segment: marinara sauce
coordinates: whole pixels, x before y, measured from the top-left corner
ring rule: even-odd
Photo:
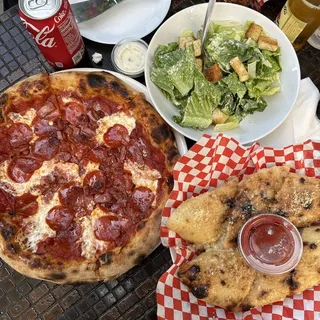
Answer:
[[[281,274],[292,270],[299,262],[302,254],[303,246],[301,235],[295,226],[288,220],[280,216],[272,214],[262,214],[254,217],[247,221],[240,231],[238,240],[239,249],[247,263],[253,268],[261,272],[271,274]]]

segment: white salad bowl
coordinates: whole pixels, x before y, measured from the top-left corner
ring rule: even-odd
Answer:
[[[288,39],[282,31],[271,20],[259,13],[249,8],[234,4],[228,3],[216,3],[211,21],[216,22],[230,20],[244,23],[249,20],[261,25],[268,34],[277,40],[281,50],[280,62],[282,69],[280,77],[281,85],[281,92],[277,93],[272,96],[264,97],[267,102],[267,108],[262,112],[257,112],[248,116],[240,123],[239,127],[225,132],[227,135],[231,136],[243,144],[248,144],[258,140],[267,135],[277,128],[287,117],[291,111],[296,101],[300,85],[300,68],[296,53]],[[145,78],[147,87],[154,106],[167,123],[177,131],[189,138],[196,141],[204,134],[217,135],[212,126],[204,130],[198,130],[188,127],[182,127],[173,121],[172,117],[179,114],[178,109],[168,100],[164,96],[161,91],[150,79],[150,71],[153,65],[155,49],[161,44],[164,45],[176,41],[184,29],[191,29],[195,34],[202,26],[206,12],[207,4],[200,4],[185,9],[179,12],[167,20],[158,30],[153,37],[148,48],[145,69]]]

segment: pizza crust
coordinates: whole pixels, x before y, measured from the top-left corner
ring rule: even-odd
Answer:
[[[25,79],[18,82],[0,94],[0,124],[8,119],[5,114],[8,110],[8,107],[16,104],[21,101],[24,103],[29,105],[35,97],[40,103],[44,103],[45,100],[50,93],[51,92],[49,82],[49,78],[48,74],[38,74]]]
[[[165,166],[167,175],[158,180],[161,200],[157,204],[150,216],[138,224],[138,230],[126,245],[114,249],[102,254],[98,257],[81,261],[59,261],[47,255],[40,255],[21,249],[14,240],[18,232],[8,219],[0,219],[0,257],[13,268],[24,275],[61,284],[83,282],[104,281],[114,279],[121,275],[140,262],[154,250],[160,242],[159,230],[162,209],[173,186],[173,180],[171,174],[173,167],[179,156],[172,130],[146,100],[143,94],[136,91],[114,76],[105,72],[66,72],[51,75],[41,74],[21,81],[3,93],[0,97],[3,108],[6,109],[14,98],[13,92],[21,92],[22,88],[28,87],[32,88],[32,83],[43,81],[47,84],[35,94],[43,95],[44,100],[48,93],[58,94],[64,92],[63,96],[68,99],[64,102],[60,99],[59,103],[82,103],[80,99],[94,98],[101,94],[117,105],[125,104],[130,106],[130,111],[137,120],[143,122],[146,133],[149,137],[152,145],[159,148],[165,156]],[[30,88],[27,99],[31,101],[34,93]],[[46,88],[47,94],[43,93]]]
[[[95,96],[103,94],[103,96],[116,103],[128,103],[133,100],[134,97],[141,94],[111,74],[106,72],[70,72],[63,72],[51,74],[49,75],[50,86],[53,92],[59,95],[63,92],[73,93],[70,98],[88,98],[86,97],[94,98]]]
[[[0,237],[0,248],[1,258],[10,266],[17,271],[29,277],[61,284],[66,284],[84,282],[106,281],[115,279],[129,270],[134,266],[142,262],[160,243],[159,230],[162,210],[158,208],[145,223],[141,230],[139,230],[129,243],[124,246],[119,252],[113,251],[103,254],[95,261],[70,262],[62,266],[55,262],[51,261],[41,261],[41,257],[34,254],[30,254],[26,257],[9,242],[5,241],[3,237]],[[164,206],[165,200],[163,200],[159,207]]]

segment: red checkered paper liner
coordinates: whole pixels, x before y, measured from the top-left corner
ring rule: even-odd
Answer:
[[[176,164],[173,171],[174,187],[163,210],[160,235],[163,245],[171,249],[175,260],[172,266],[160,278],[157,287],[158,318],[167,320],[176,319],[222,319],[268,320],[311,319],[320,319],[320,285],[305,291],[301,294],[288,297],[283,301],[242,312],[232,313],[221,308],[212,306],[194,297],[176,275],[178,268],[184,261],[189,260],[196,254],[178,234],[166,228],[166,223],[171,214],[184,200],[220,186],[227,180],[235,176],[242,177],[253,173],[259,169],[268,167],[286,165],[291,167],[292,172],[309,176],[320,178],[320,142],[308,140],[302,144],[288,146],[282,149],[275,149],[268,147],[261,147],[257,142],[249,147],[243,147],[234,139],[220,134],[214,138],[205,134]]]

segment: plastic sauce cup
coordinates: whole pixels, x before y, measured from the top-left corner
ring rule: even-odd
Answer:
[[[303,250],[303,242],[300,234],[296,227],[288,220],[280,216],[272,214],[261,214],[250,219],[244,224],[239,233],[238,238],[238,246],[241,253],[248,265],[260,272],[268,274],[282,274],[290,271],[295,268],[301,258]]]
[[[134,38],[126,38],[117,43],[114,47],[112,51],[111,58],[113,65],[117,71],[130,77],[135,78],[143,75],[147,51],[148,47],[147,43],[140,39]]]

